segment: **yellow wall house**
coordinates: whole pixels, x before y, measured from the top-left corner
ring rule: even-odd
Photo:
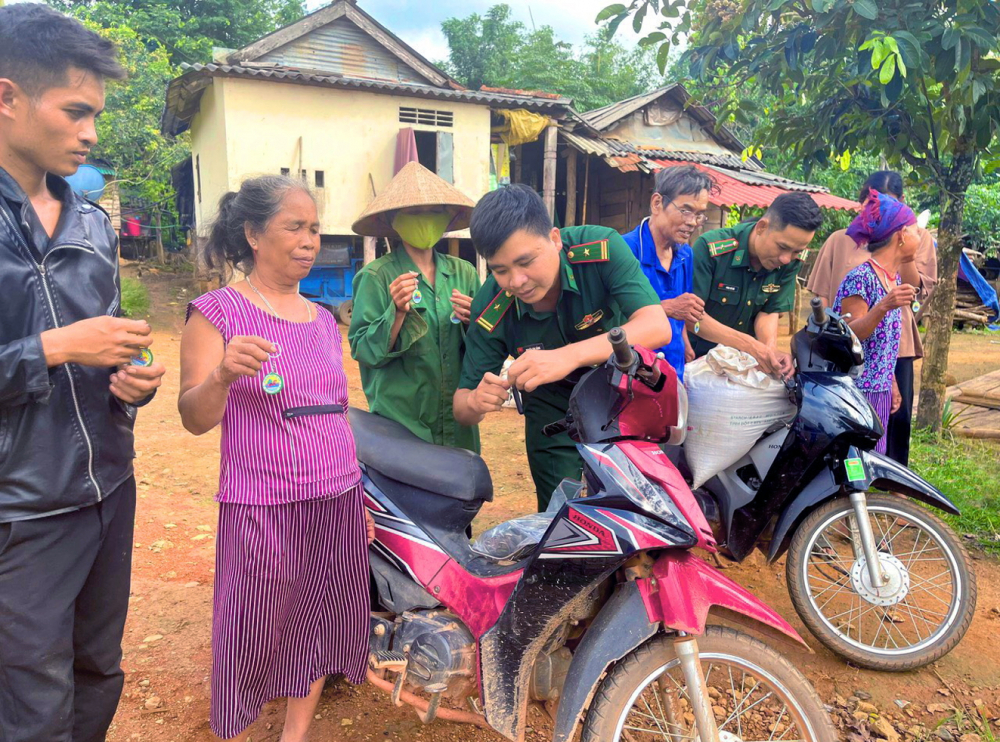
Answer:
[[[184,65],[184,73],[169,84],[161,126],[168,136],[191,131],[195,231],[203,236],[214,215],[219,198],[249,175],[286,173],[304,178],[319,197],[324,247],[348,248],[355,260],[361,259],[361,240],[352,235],[350,225],[394,175],[395,153],[401,130],[413,129],[421,162],[476,200],[490,188],[491,109],[524,109],[550,116],[561,116],[570,102],[559,97],[465,89],[367,14],[352,0],[339,0],[238,51],[217,53],[215,64]],[[374,244],[367,244],[364,258],[373,258]]]

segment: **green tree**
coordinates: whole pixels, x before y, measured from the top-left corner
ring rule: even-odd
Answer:
[[[558,37],[549,25],[530,31],[512,17],[511,8],[503,3],[490,7],[484,16],[473,14],[467,17],[447,19],[441,26],[449,45],[449,59],[444,63],[449,72],[464,85],[475,90],[483,86],[538,90],[558,93],[573,99],[578,110],[587,110],[635,95],[655,87],[657,83],[651,50],[640,48],[630,50],[615,42],[608,30],[601,30],[589,37],[579,51]]]
[[[525,30],[524,25],[512,19],[510,5],[500,4],[490,8],[484,16],[473,14],[465,18],[451,18],[442,22],[442,29],[449,47],[449,58],[444,65],[452,75],[468,88],[477,89],[484,85],[498,87],[513,79],[519,53],[522,49]]]
[[[105,28],[131,27],[151,50],[159,45],[165,48],[174,63],[210,62],[212,47],[240,48],[279,28],[298,20],[304,13],[304,0],[48,0],[52,5],[79,18],[91,21]]]
[[[678,42],[681,34],[694,34],[683,58],[698,79],[726,78],[730,91],[718,111],[722,120],[749,112],[740,92],[753,87],[774,97],[775,104],[757,130],[762,142],[787,149],[801,161],[822,161],[854,152],[880,152],[892,165],[909,164],[912,178],[925,184],[936,194],[941,217],[938,249],[940,283],[930,302],[926,355],[923,363],[918,425],[940,430],[958,262],[961,252],[966,194],[980,165],[990,169],[1000,166],[1000,150],[996,136],[1000,122],[1000,60],[997,56],[1000,33],[1000,8],[997,3],[967,0],[709,0],[686,6],[682,0],[632,0],[629,6],[618,4],[607,7],[598,18],[616,26],[628,18],[641,19],[651,12],[664,17],[659,29],[650,35],[662,49]]]
[[[168,82],[179,73],[161,46],[150,50],[133,29],[121,26],[101,28],[88,21],[90,26],[117,45],[121,62],[129,76],[125,83],[111,83],[107,89],[105,111],[98,122],[99,141],[93,152],[94,156],[108,161],[115,167],[117,183],[123,192],[150,202],[167,204],[174,196],[170,175],[170,169],[190,155],[186,136],[171,141],[162,135],[158,126],[163,104],[163,92]]]

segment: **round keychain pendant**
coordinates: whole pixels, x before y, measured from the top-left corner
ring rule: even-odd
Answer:
[[[280,374],[272,372],[266,375],[262,381],[262,389],[268,394],[273,395],[279,393],[284,388],[284,381]]]
[[[912,312],[915,314],[919,313],[922,305],[918,300],[914,300],[911,305]]]
[[[132,358],[130,364],[135,366],[146,367],[153,365],[154,358],[153,353],[147,348],[141,348],[136,356]]]
[[[416,289],[413,294],[411,300],[413,304],[420,304],[422,301],[422,294],[419,289]]]
[[[450,322],[453,324],[461,324],[462,320],[458,317],[456,313],[453,311],[450,317]]]

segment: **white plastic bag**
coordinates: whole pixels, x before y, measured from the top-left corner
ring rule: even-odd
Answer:
[[[506,380],[508,371],[514,360],[513,358],[509,357],[504,363],[500,375],[501,379]],[[503,408],[515,408],[516,404],[513,397],[513,391],[509,390],[507,398],[502,405]]]
[[[470,547],[475,553],[495,560],[506,561],[516,561],[527,556],[535,549],[556,516],[567,501],[583,496],[585,489],[582,482],[564,478],[554,491],[545,512],[525,515],[500,524],[482,533]]]
[[[765,433],[780,427],[795,417],[796,410],[783,383],[769,376],[759,369],[757,361],[749,355],[726,346],[717,346],[704,357],[685,366],[684,383],[689,399],[688,430],[684,446],[685,456],[692,473],[694,487],[698,487],[713,476],[741,459]]]

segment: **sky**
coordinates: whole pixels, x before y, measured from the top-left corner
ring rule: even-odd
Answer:
[[[447,59],[448,50],[445,38],[440,28],[443,21],[453,17],[466,17],[474,12],[482,15],[493,5],[502,1],[511,6],[514,19],[522,22],[527,27],[549,25],[555,29],[556,37],[575,45],[583,42],[584,37],[596,31],[594,19],[601,10],[616,0],[358,0],[358,6],[430,60],[437,62]],[[627,47],[639,40],[628,22],[618,29],[617,38]],[[327,0],[308,0],[308,10],[315,10],[327,4]],[[654,29],[653,23],[647,23],[646,32]]]

